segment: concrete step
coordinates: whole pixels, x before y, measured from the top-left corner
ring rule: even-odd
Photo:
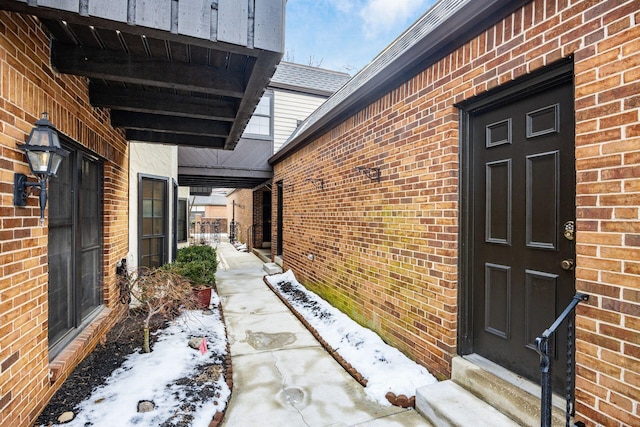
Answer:
[[[274,263],[264,263],[263,266],[263,270],[269,275],[275,274],[282,273],[282,268],[278,265]]]
[[[252,248],[252,253],[262,260],[265,263],[270,263],[271,261],[271,254],[270,250],[262,248]]]
[[[463,357],[455,357],[452,361],[452,380],[492,407],[524,426],[540,426],[540,402],[541,390],[539,385],[521,377],[478,355],[468,355]],[[564,408],[566,402],[559,396],[554,396],[552,419],[553,426],[565,426],[566,422]]]
[[[416,390],[416,410],[421,413],[424,417],[436,427],[466,427],[470,426],[479,427],[516,427],[520,425],[451,380],[447,380],[431,385],[421,387]]]

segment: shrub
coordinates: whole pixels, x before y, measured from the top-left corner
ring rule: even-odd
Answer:
[[[176,316],[182,308],[191,309],[197,305],[189,283],[185,278],[177,274],[173,270],[164,268],[156,269],[149,269],[142,267],[128,275],[130,294],[141,304],[141,308],[147,313],[144,322],[144,329],[143,352],[150,352],[149,337],[150,320],[157,315],[167,319]]]
[[[214,248],[210,246],[189,246],[178,249],[176,256],[176,262],[203,261],[212,262],[214,266],[214,270],[217,266],[217,261],[216,252]]]
[[[215,283],[215,273],[217,269],[217,258],[215,249],[209,246],[189,246],[177,250],[176,261],[168,267],[187,279],[194,286],[210,285]]]

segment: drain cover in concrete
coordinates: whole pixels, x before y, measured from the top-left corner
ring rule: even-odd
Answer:
[[[279,333],[273,333],[255,332],[248,330],[246,332],[246,342],[256,349],[259,350],[270,350],[283,347],[296,341],[296,336],[292,333],[287,332]]]

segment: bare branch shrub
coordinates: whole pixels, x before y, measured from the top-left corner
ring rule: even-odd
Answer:
[[[182,309],[193,309],[196,305],[191,285],[188,280],[168,268],[152,269],[141,267],[131,275],[130,291],[133,299],[146,314],[144,322],[144,337],[143,352],[150,352],[149,339],[149,328],[151,320],[154,316],[160,316],[166,319],[171,319],[178,315]]]

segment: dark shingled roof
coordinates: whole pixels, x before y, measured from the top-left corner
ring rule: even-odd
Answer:
[[[317,109],[295,130],[279,151],[270,158],[269,163],[274,165],[345,119],[371,103],[389,91],[405,82],[444,56],[528,2],[530,0],[439,0],[427,12]]]
[[[270,82],[269,87],[297,91],[325,96],[329,96],[342,87],[351,77],[347,73],[329,70],[298,64],[286,62],[281,62],[278,66]]]

